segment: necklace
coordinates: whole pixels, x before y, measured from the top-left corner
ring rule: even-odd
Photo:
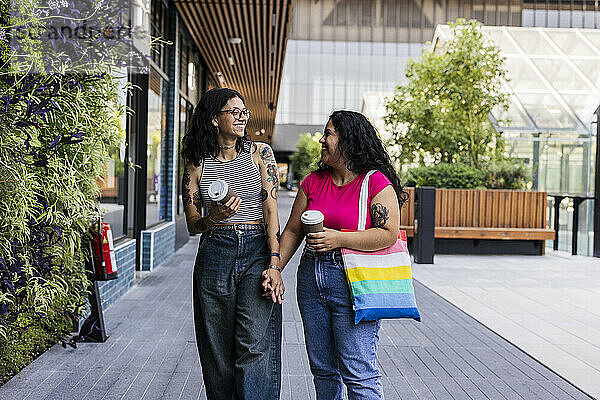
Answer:
[[[219,148],[223,150],[233,149],[235,146],[235,144],[231,146],[223,146],[219,145]]]

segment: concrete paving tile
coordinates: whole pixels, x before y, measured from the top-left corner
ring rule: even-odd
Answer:
[[[418,399],[417,395],[409,384],[404,377],[395,377],[394,379],[390,379],[391,384],[398,395],[402,400],[414,400]],[[384,395],[388,395],[386,391],[384,391]]]
[[[437,378],[433,377],[429,378],[430,377],[422,377],[421,380],[433,394],[435,399],[444,400],[452,397],[451,395],[439,381]]]
[[[196,347],[192,316],[190,279],[198,236],[197,236],[105,311],[105,320],[112,337],[104,344],[84,344],[72,351],[55,346],[23,371],[22,379],[13,379],[0,389],[0,398],[19,399],[34,391],[47,397],[57,395],[76,398],[103,399],[139,398],[190,399],[206,398]],[[415,279],[415,291],[423,317],[423,323],[405,320],[383,321],[380,333],[379,360],[383,383],[388,399],[513,398],[543,398],[587,398],[580,391]],[[539,332],[523,323],[531,312],[543,321],[565,331],[565,320],[553,320],[544,303],[556,296],[556,279],[563,274],[560,265],[531,265],[531,257],[440,257],[433,266],[415,266],[415,277],[421,270],[427,285],[448,296],[472,315],[485,314],[480,320],[488,325],[500,321],[508,325],[507,336],[520,345],[527,342],[538,345],[539,352],[554,351],[556,361],[565,355],[581,362],[562,348],[548,347]],[[282,399],[306,400],[315,398],[314,387],[304,344],[304,333],[295,297],[295,271],[300,255],[299,251],[284,272],[288,294],[284,307],[284,339],[282,355]],[[561,308],[573,307],[575,333],[580,332],[590,314],[577,305],[594,298],[598,292],[581,284],[575,277],[583,276],[585,268],[579,268],[566,283],[566,287],[586,292]],[[291,203],[282,205],[281,219],[285,219]],[[67,379],[45,381],[59,372]],[[586,353],[583,347],[573,349],[580,356]],[[510,302],[500,303],[504,296],[511,296]],[[567,362],[568,367],[578,366]]]
[[[475,386],[488,398],[491,400],[500,400],[504,399],[511,400],[508,393],[506,398],[503,394],[496,389],[488,379],[480,378],[476,378],[472,380],[472,381]]]
[[[155,375],[155,372],[148,372],[140,371],[122,396],[122,400],[138,400],[142,399],[146,392]]]
[[[580,360],[584,362],[595,369],[600,371],[600,348],[595,346],[590,346],[587,344],[566,344],[557,346],[565,352],[570,354]]]
[[[46,400],[52,400],[60,398],[66,398],[67,394],[78,384],[79,384],[84,377],[90,370],[77,370],[63,375],[63,379],[57,384],[57,386],[50,391],[48,393],[44,398]]]
[[[39,400],[43,399],[61,383],[66,377],[65,373],[62,371],[53,371],[50,375],[40,383],[36,385],[24,396],[21,398],[29,400]]]
[[[59,395],[53,399],[83,399],[86,395],[91,389],[105,374],[108,370],[98,369],[91,369],[86,371],[85,375],[72,386],[69,390],[65,390],[61,393],[56,393]],[[47,399],[52,399],[52,396],[48,396]]]
[[[469,396],[473,400],[487,400],[488,398],[474,382],[472,379],[459,378],[454,380]]]
[[[400,376],[401,374],[394,362],[389,356],[387,352],[383,348],[380,344],[378,347],[378,366],[380,370],[382,375],[386,377],[393,377]]]
[[[206,398],[205,388],[203,382],[200,368],[196,368],[191,371],[186,381],[179,398],[181,400],[196,400],[200,398]]]
[[[316,400],[316,395],[314,390],[314,386],[312,381],[312,377],[310,378],[306,376],[294,376],[290,375],[289,377],[291,392],[291,399],[297,399]]]
[[[106,371],[94,385],[90,389],[84,397],[75,398],[72,400],[99,400],[103,399],[106,394],[112,385],[120,378],[121,372],[119,371]],[[64,400],[68,399],[65,397],[56,397]]]
[[[409,376],[405,378],[406,382],[408,383],[418,399],[434,399],[435,397],[434,395],[420,377],[416,376]]]
[[[445,370],[443,366],[428,352],[426,348],[420,348],[418,347],[413,349],[414,352],[433,374],[437,378],[450,377],[449,373]]]
[[[172,373],[163,393],[163,399],[179,399],[184,387],[186,382],[189,378],[191,371],[185,373]]]
[[[550,392],[554,396],[559,399],[568,399],[589,400],[589,397],[584,394],[580,391],[575,391],[573,387],[569,384],[559,386],[558,382],[555,380],[549,380],[543,381],[538,383],[543,386],[546,391]],[[565,382],[561,380],[560,383]]]
[[[391,381],[388,377],[384,376],[382,376],[382,380],[381,381],[382,385],[382,389],[384,393],[385,399],[390,400],[402,400],[402,398],[395,389]]]
[[[128,389],[136,377],[139,370],[135,371],[131,370],[119,370],[120,374],[117,380],[113,383],[110,386],[102,398],[103,399],[121,399]]]
[[[283,374],[281,382],[280,396],[280,400],[292,400],[291,393],[290,381],[289,376]]]
[[[454,379],[450,378],[438,378],[439,382],[443,385],[444,389],[449,393],[450,397],[447,397],[457,400],[470,400],[470,398],[464,390]]]
[[[173,374],[170,372],[157,372],[154,376],[145,393],[142,398],[144,400],[160,400],[168,398],[164,394],[169,383],[172,378]]]

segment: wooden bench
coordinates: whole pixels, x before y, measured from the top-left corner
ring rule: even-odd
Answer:
[[[447,189],[436,189],[435,226],[435,239],[499,240],[510,241],[538,241],[537,246],[543,255],[544,247],[542,241],[554,239],[554,230],[548,228],[546,224],[546,192],[502,190]],[[414,237],[414,212],[415,192],[414,188],[405,188],[410,197],[408,201],[401,210],[401,229],[405,229],[409,237]]]

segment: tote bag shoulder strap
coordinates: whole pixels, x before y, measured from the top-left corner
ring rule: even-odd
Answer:
[[[358,203],[359,214],[357,230],[365,230],[366,226],[366,222],[368,209],[369,181],[370,177],[377,171],[375,170],[370,170],[365,176],[361,185]]]

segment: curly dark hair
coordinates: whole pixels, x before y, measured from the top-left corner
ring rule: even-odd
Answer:
[[[217,157],[220,150],[217,141],[218,128],[213,125],[212,121],[215,116],[227,103],[231,99],[237,97],[243,101],[243,97],[238,91],[227,88],[217,88],[206,91],[203,95],[194,110],[189,127],[182,140],[182,146],[181,155],[184,160],[192,162],[195,166],[199,166],[202,159],[210,156]],[[249,142],[246,132],[243,138],[238,138],[236,144],[236,149],[239,154],[245,147],[245,142]]]
[[[363,114],[351,111],[341,110],[332,113],[329,118],[338,134],[338,150],[345,160],[346,167],[351,171],[360,174],[373,170],[377,170],[383,173],[391,182],[397,196],[400,208],[409,198],[408,193],[404,191],[386,150],[374,127]],[[332,168],[324,164],[321,159],[318,165],[317,172],[329,170]]]

